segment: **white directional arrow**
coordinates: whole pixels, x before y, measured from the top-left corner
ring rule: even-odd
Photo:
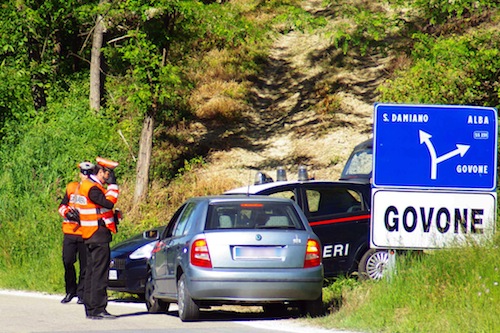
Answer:
[[[419,129],[420,144],[425,143],[427,148],[428,148],[431,159],[431,179],[434,180],[437,178],[437,164],[453,157],[459,155],[463,157],[470,147],[470,145],[466,145],[456,144],[456,149],[438,157],[430,139],[433,136]]]
[[[459,156],[463,157],[470,147],[471,146],[467,145],[456,144],[457,149],[438,157],[436,160],[437,163],[439,163],[443,161],[451,158],[457,155],[461,155]]]
[[[419,130],[420,144],[425,143],[428,149],[431,156],[431,160],[437,159],[435,150],[430,139],[433,136],[421,130]]]

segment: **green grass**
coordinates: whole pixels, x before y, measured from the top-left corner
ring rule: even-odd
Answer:
[[[43,265],[38,264],[35,259],[27,261],[21,265],[0,266],[0,288],[4,289],[23,290],[28,290],[60,294],[64,293],[64,275],[61,252],[61,249],[56,250],[55,248],[45,254],[46,258],[41,259]],[[62,239],[60,247],[62,246]]]
[[[500,250],[496,244],[482,247],[474,246],[458,249],[445,249],[435,250],[418,257],[399,257],[397,271],[391,278],[377,282],[369,281],[354,286],[342,280],[341,307],[325,317],[311,320],[313,324],[329,328],[340,328],[370,332],[496,332],[500,324],[500,267],[498,260]]]

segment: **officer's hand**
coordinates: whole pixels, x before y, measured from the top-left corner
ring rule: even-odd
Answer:
[[[117,184],[116,179],[116,178],[115,174],[113,170],[111,170],[110,172],[109,170],[109,175],[107,180],[106,181],[107,184]]]
[[[71,208],[66,214],[66,219],[68,219],[70,221],[80,223],[80,215],[78,210],[73,208]]]

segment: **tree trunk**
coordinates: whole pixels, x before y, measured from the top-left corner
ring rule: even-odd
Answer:
[[[149,178],[149,169],[152,152],[152,145],[154,122],[153,113],[148,112],[144,118],[139,145],[139,153],[136,171],[136,183],[133,201],[134,206],[147,197],[147,193]]]
[[[45,78],[41,75],[35,74],[31,76],[32,92],[32,96],[35,110],[38,111],[46,107],[47,103],[46,98],[46,94],[44,88],[40,85],[44,82]]]
[[[31,73],[31,92],[33,100],[35,110],[38,111],[46,107],[47,102],[46,99],[46,93],[43,85],[46,79],[44,75],[39,73]],[[41,55],[39,50],[40,46],[38,42],[28,33],[28,40],[27,44],[28,52],[28,57],[30,61],[37,64],[41,64]]]
[[[103,22],[103,17],[99,14],[94,29],[93,36],[91,53],[90,76],[90,92],[89,96],[90,104],[90,108],[96,111],[100,111],[101,95],[101,49],[103,42],[104,27]],[[102,0],[99,2],[101,3],[104,1]]]

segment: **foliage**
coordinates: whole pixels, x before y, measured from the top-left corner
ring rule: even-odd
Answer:
[[[452,19],[473,15],[473,14],[487,10],[491,8],[498,8],[499,4],[497,0],[456,0],[452,1],[434,0],[414,0],[410,1],[406,0],[393,0],[391,1],[402,6],[414,8],[421,17],[431,25],[435,25],[442,24]]]
[[[200,51],[204,50],[234,48],[246,43],[253,44],[255,40],[261,34],[254,22],[249,21],[245,16],[241,16],[240,12],[232,5],[229,3],[224,6],[216,4],[204,7],[204,13],[199,14],[197,24],[192,26],[191,31],[196,31],[195,35],[200,36],[195,42]]]
[[[178,68],[170,63],[166,57],[169,50],[171,36],[180,17],[187,15],[192,11],[188,6],[180,6],[190,2],[159,2],[152,8],[148,1],[121,2],[118,8],[112,8],[109,13],[115,27],[124,25],[129,28],[124,35],[112,39],[113,42],[102,50],[113,66],[110,74],[131,77],[123,82],[130,84],[122,86],[117,97],[125,96],[134,108],[141,113],[151,112],[155,113],[158,108],[175,98],[175,87],[180,83],[179,72]]]
[[[428,103],[477,105],[499,107],[500,103],[500,83],[498,79],[498,71],[500,67],[500,34],[494,30],[462,36],[448,37],[433,37],[421,34],[416,37],[417,41],[412,55],[413,63],[409,69],[404,68],[394,74],[394,79],[389,80],[380,87],[381,95],[381,101],[387,101],[399,103]]]
[[[16,70],[14,67],[9,68],[6,66],[0,65],[0,97],[0,138],[4,143],[17,142],[19,133],[16,128],[23,124],[35,114],[32,101],[30,93],[30,81],[23,71]],[[11,88],[16,86],[16,90]]]
[[[7,77],[6,84],[12,84],[19,83],[22,88],[18,93],[5,97],[0,94],[0,99],[5,105],[4,112],[10,113],[13,118],[19,118],[20,113],[26,110],[26,106],[20,110],[15,106],[18,99],[25,102],[28,95],[33,94],[32,104],[38,109],[45,106],[44,104],[38,105],[35,99],[39,97],[45,100],[44,95],[57,80],[59,75],[80,65],[80,59],[75,56],[79,46],[75,41],[79,40],[78,33],[77,19],[74,15],[74,10],[80,6],[80,1],[73,0],[67,1],[56,0],[44,1],[25,0],[27,1],[4,1],[0,7],[0,14],[2,18],[0,25],[0,54],[4,60],[0,65],[2,72],[15,73],[12,79]],[[31,91],[26,90],[29,85]]]
[[[302,32],[306,31],[310,31],[318,28],[325,27],[327,22],[325,18],[321,16],[316,17],[310,13],[306,12],[301,8],[292,4],[278,10],[278,14],[276,16],[272,21],[275,26],[279,27],[281,33],[287,33],[293,31],[298,31]]]
[[[180,176],[185,173],[195,170],[197,167],[201,166],[205,163],[203,157],[200,156],[193,158],[189,161],[185,160],[184,162],[184,166],[178,170],[178,176]]]
[[[354,278],[340,277],[336,279],[327,283],[323,289],[323,303],[327,304],[330,313],[338,310],[343,304],[345,296],[347,292],[351,291],[360,286],[361,282]]]
[[[338,15],[342,16],[345,20],[337,26],[335,30],[331,31],[329,34],[333,44],[336,48],[341,48],[344,54],[353,49],[363,55],[376,51],[386,51],[390,48],[394,48],[395,36],[400,36],[405,27],[404,22],[400,17],[401,13],[397,12],[391,12],[378,5],[370,6],[363,2],[341,1],[330,4],[337,8]]]

